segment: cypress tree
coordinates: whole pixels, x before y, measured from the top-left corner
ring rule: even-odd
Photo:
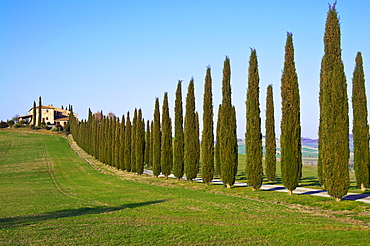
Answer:
[[[146,128],[145,139],[145,154],[144,163],[147,167],[149,164],[150,153],[151,145],[151,141],[150,122],[151,121],[147,120]]]
[[[167,92],[164,95],[163,103],[162,108],[162,123],[161,144],[161,168],[162,174],[165,176],[166,180],[171,173],[171,172],[173,161],[172,139],[172,130],[171,119],[169,115],[168,95]]]
[[[220,151],[220,137],[221,133],[220,131],[221,123],[220,118],[221,120],[221,105],[219,105],[218,112],[218,116],[216,130],[216,136],[215,153],[215,173],[217,177],[221,177],[221,168]]]
[[[36,126],[36,103],[34,100],[33,109],[33,114],[32,121],[34,126]],[[71,120],[69,120],[69,123],[71,123]],[[70,116],[69,118],[71,118]],[[71,117],[71,114],[70,115]]]
[[[40,95],[39,99],[39,103],[38,114],[38,119],[37,124],[40,128],[41,124],[42,109],[41,97]]]
[[[261,122],[260,116],[259,99],[259,78],[257,57],[255,49],[251,49],[250,61],[249,61],[248,84],[246,103],[246,129],[245,140],[246,162],[246,171],[247,181],[248,185],[252,187],[253,190],[257,190],[261,187],[263,179],[262,156]]]
[[[137,174],[141,175],[143,173],[144,167],[144,159],[145,139],[145,124],[143,119],[142,118],[142,113],[141,109],[139,109],[137,114],[136,129],[135,140],[135,144],[136,166],[136,170]]]
[[[203,122],[202,141],[201,145],[202,149],[202,178],[203,182],[209,185],[213,178],[214,170],[214,146],[213,123],[213,112],[212,87],[211,68],[207,67],[204,87],[203,108]]]
[[[357,185],[363,192],[369,185],[369,165],[370,161],[369,152],[369,127],[367,119],[368,115],[367,106],[367,100],[365,86],[365,81],[362,56],[361,52],[358,52],[356,58],[356,64],[353,75],[352,84],[352,97],[353,119],[353,127],[354,155],[354,166],[356,178]]]
[[[175,131],[173,159],[173,172],[175,177],[179,180],[183,177],[184,173],[184,141],[183,118],[183,112],[182,93],[182,89],[181,85],[182,81],[178,81],[177,90],[176,89],[175,108]]]
[[[119,158],[119,165],[121,170],[125,170],[124,157],[125,159],[125,141],[126,143],[125,134],[125,117],[123,114],[120,126],[120,141]]]
[[[274,113],[273,94],[272,85],[269,85],[267,89],[266,105],[266,109],[265,130],[266,130],[265,143],[266,154],[265,158],[266,172],[266,176],[269,182],[271,182],[275,181],[276,175],[276,147],[275,124]]]
[[[153,124],[153,119],[151,122],[150,130],[151,128],[150,141],[149,157],[149,166],[152,167],[153,167],[153,144],[154,140],[153,135],[154,137],[153,131],[154,127],[153,129],[154,122]]]
[[[326,23],[324,39],[324,55],[321,66],[320,83],[320,114],[319,137],[319,162],[318,173],[321,184],[324,185],[329,195],[338,201],[348,192],[349,184],[349,172],[348,168],[349,154],[349,127],[347,87],[343,64],[341,59],[340,30],[339,19],[335,8],[336,2],[334,5],[329,7]]]
[[[161,132],[160,117],[159,104],[159,100],[160,99],[156,98],[155,103],[154,115],[153,124],[153,140],[152,144],[153,150],[153,164],[152,162],[153,174],[154,176],[158,177],[161,172],[161,167],[160,163],[161,157]]]
[[[114,147],[114,164],[117,169],[120,169],[119,153],[120,149],[120,143],[121,145],[120,136],[121,136],[120,131],[120,124],[118,116],[115,121],[115,130]]]
[[[300,101],[298,83],[298,79],[295,67],[294,56],[294,51],[292,35],[291,33],[287,33],[287,37],[285,49],[285,59],[283,72],[281,80],[282,115],[281,122],[281,135],[280,139],[281,153],[281,166],[282,180],[284,185],[288,190],[289,194],[292,194],[293,190],[297,187],[301,176],[302,165],[301,148],[301,137],[300,114]]]
[[[192,77],[188,87],[188,91],[186,101],[186,108],[184,126],[184,167],[185,173],[187,180],[192,182],[193,179],[196,178],[199,171],[199,158],[198,154],[199,150],[199,133],[197,137],[197,126],[195,108],[194,82],[194,81]]]
[[[220,142],[219,148],[220,154],[221,171],[221,175],[224,185],[229,189],[235,182],[235,178],[237,170],[238,162],[237,142],[236,129],[236,116],[235,107],[231,103],[231,87],[230,80],[231,78],[230,61],[227,56],[224,62],[222,85],[222,103],[220,111],[220,133],[222,133],[219,140]]]
[[[126,122],[125,133],[125,142],[124,161],[125,171],[126,169],[129,173],[131,170],[131,133],[132,129],[129,112],[127,112]]]
[[[131,172],[136,172],[136,146],[138,143],[136,142],[136,138],[138,123],[138,115],[136,107],[134,111],[134,116],[132,122],[131,140]]]

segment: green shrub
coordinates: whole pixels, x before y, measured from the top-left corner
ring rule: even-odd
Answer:
[[[0,128],[7,128],[9,125],[5,122],[1,121],[0,124]]]

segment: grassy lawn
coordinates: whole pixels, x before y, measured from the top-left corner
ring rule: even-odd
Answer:
[[[370,238],[369,224],[367,220],[370,207],[359,202],[345,201],[334,203],[331,199],[309,196],[288,196],[284,193],[263,191],[252,192],[248,187],[225,189],[218,185],[207,186],[203,184],[172,180],[158,179],[144,175],[140,176],[112,169],[89,158],[96,166],[105,172],[100,172],[84,161],[71,150],[66,139],[59,136],[21,132],[0,131],[0,244],[9,245],[137,245],[218,245],[222,244],[235,245],[290,245],[294,244],[313,245],[367,245]]]

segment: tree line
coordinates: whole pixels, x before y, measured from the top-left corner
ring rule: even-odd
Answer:
[[[182,81],[178,81],[174,107],[174,130],[169,112],[168,94],[164,93],[161,111],[158,97],[154,101],[153,120],[144,121],[141,109],[135,109],[131,120],[129,111],[121,119],[113,115],[103,116],[102,112],[93,115],[89,108],[88,119],[78,122],[71,112],[69,121],[71,132],[77,143],[86,151],[104,163],[125,171],[142,174],[145,166],[152,167],[154,176],[158,177],[161,173],[167,178],[172,173],[178,180],[185,176],[188,181],[193,181],[201,171],[203,182],[208,185],[214,177],[220,177],[226,187],[230,188],[235,182],[238,164],[238,150],[236,130],[236,112],[232,100],[230,59],[226,57],[224,61],[222,83],[222,101],[218,108],[216,127],[213,121],[214,112],[213,103],[211,68],[207,67],[204,85],[203,106],[203,128],[201,133],[199,127],[199,114],[195,111],[194,78],[188,83],[185,105],[185,115],[183,112]],[[334,4],[329,6],[325,28],[324,41],[324,55],[321,62],[319,103],[320,107],[318,175],[321,184],[335,200],[340,200],[349,190],[349,127],[347,86],[341,54],[339,17]],[[301,133],[299,84],[294,58],[293,34],[288,32],[286,40],[284,65],[281,80],[281,107],[282,115],[280,127],[281,164],[282,182],[291,194],[297,187],[302,175]],[[246,127],[245,140],[246,168],[245,172],[248,185],[257,191],[261,186],[263,181],[263,170],[262,137],[259,98],[259,77],[257,53],[255,49],[251,49],[249,61],[246,100]],[[352,82],[352,90],[354,158],[357,185],[363,189],[369,186],[369,128],[367,120],[367,104],[363,66],[361,53],[358,51]],[[276,144],[274,110],[272,84],[267,89],[266,103],[265,138],[266,153],[265,158],[265,175],[269,182],[274,182],[276,177]]]

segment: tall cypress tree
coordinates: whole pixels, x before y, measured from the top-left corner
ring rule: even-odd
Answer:
[[[214,170],[214,145],[213,122],[213,112],[212,87],[211,68],[207,67],[204,87],[203,108],[203,122],[202,141],[201,145],[202,149],[202,178],[203,182],[209,185],[213,178]]]
[[[147,167],[149,164],[150,155],[151,141],[151,133],[150,122],[151,121],[147,120],[146,128],[145,139],[145,154],[144,163]]]
[[[247,181],[248,185],[252,187],[253,190],[257,190],[261,187],[263,179],[262,156],[261,122],[260,116],[259,99],[259,78],[257,57],[255,49],[251,49],[250,61],[249,61],[248,84],[246,103],[246,129],[245,140],[246,162],[246,171]]]
[[[225,186],[230,189],[235,182],[235,178],[237,170],[238,162],[237,142],[236,129],[236,116],[235,107],[231,103],[231,87],[230,80],[231,78],[230,61],[227,56],[224,62],[222,85],[222,101],[220,118],[220,133],[222,133],[219,140],[220,142],[219,148],[220,153],[221,173],[222,179]]]
[[[181,85],[182,81],[178,81],[175,100],[175,107],[174,111],[175,111],[175,134],[173,150],[173,171],[174,175],[178,180],[182,178],[184,174],[184,141],[183,118],[183,114],[182,91],[182,87]]]
[[[129,172],[131,171],[131,134],[132,128],[131,124],[130,115],[128,111],[127,114],[126,118],[125,137],[125,141],[124,162],[125,170]]]
[[[275,181],[276,175],[276,147],[275,124],[274,113],[273,94],[272,85],[269,85],[267,89],[266,106],[266,111],[265,128],[266,132],[265,141],[265,145],[266,153],[265,158],[266,172],[266,176],[269,182],[271,182]]]
[[[125,159],[125,141],[126,143],[125,134],[125,117],[123,114],[120,126],[120,142],[119,159],[119,165],[121,170],[125,170],[124,157]]]
[[[217,177],[221,177],[221,169],[220,150],[220,136],[222,133],[220,132],[221,122],[221,105],[219,105],[218,112],[218,116],[216,130],[216,135],[215,154],[215,173]]]
[[[33,126],[36,126],[36,114],[37,116],[36,111],[36,103],[34,100],[33,107],[33,114],[32,118]],[[69,124],[71,124],[71,120],[69,120]],[[70,116],[69,118],[71,118]],[[71,114],[70,115],[71,117]]]
[[[152,144],[153,152],[153,165],[152,163],[153,171],[153,175],[157,177],[158,177],[161,172],[161,167],[160,163],[161,157],[161,131],[160,118],[159,103],[159,99],[157,98],[156,97],[155,104],[153,124],[153,140]]]
[[[192,182],[193,179],[196,178],[199,171],[199,158],[198,154],[199,150],[199,135],[197,135],[197,125],[195,109],[194,81],[192,77],[188,87],[188,91],[186,99],[186,108],[184,126],[184,165],[185,173],[187,180]]]
[[[42,109],[41,95],[39,98],[39,102],[38,115],[38,119],[37,124],[40,128],[41,124]]]
[[[120,131],[120,126],[119,117],[116,117],[115,124],[115,129],[114,146],[114,164],[117,169],[121,169],[120,168],[119,154],[121,142],[120,139],[121,136]]]
[[[301,176],[302,167],[301,144],[300,106],[300,101],[298,83],[298,79],[295,67],[294,56],[294,51],[292,35],[291,33],[287,33],[287,37],[285,49],[285,59],[283,73],[281,80],[282,115],[281,122],[281,136],[280,140],[281,152],[281,166],[282,180],[284,185],[288,190],[289,194],[292,194],[293,190],[297,187]]]
[[[169,115],[168,95],[167,92],[164,95],[163,103],[162,108],[162,124],[161,145],[161,168],[162,174],[165,176],[166,180],[171,173],[171,172],[173,161],[172,139],[172,130],[171,119]]]
[[[136,165],[136,170],[137,174],[141,175],[143,173],[144,167],[144,159],[145,139],[145,124],[143,119],[142,118],[142,112],[140,108],[138,111],[137,118],[135,140],[135,145]]]
[[[149,157],[149,166],[152,167],[153,167],[153,149],[154,137],[153,139],[154,134],[153,130],[154,128],[153,126],[154,124],[152,119],[150,127],[151,131],[150,138],[150,142]]]
[[[357,184],[363,192],[369,185],[369,166],[370,162],[369,149],[369,127],[367,119],[368,115],[367,104],[367,100],[365,86],[365,79],[363,67],[363,62],[361,52],[358,52],[356,58],[356,64],[353,75],[352,84],[352,97],[353,119],[353,127],[352,134],[353,132],[354,150],[354,166]]]
[[[135,108],[134,112],[134,116],[132,122],[131,140],[131,172],[136,172],[136,144],[137,146],[136,137],[137,132],[138,120],[137,109]]]
[[[341,58],[341,39],[339,19],[335,7],[336,3],[329,7],[326,23],[324,39],[324,55],[321,66],[320,83],[320,114],[319,137],[319,162],[318,173],[321,184],[325,186],[329,195],[338,201],[348,192],[349,184],[349,172],[348,168],[349,154],[349,128],[348,105],[347,87],[343,64]]]

